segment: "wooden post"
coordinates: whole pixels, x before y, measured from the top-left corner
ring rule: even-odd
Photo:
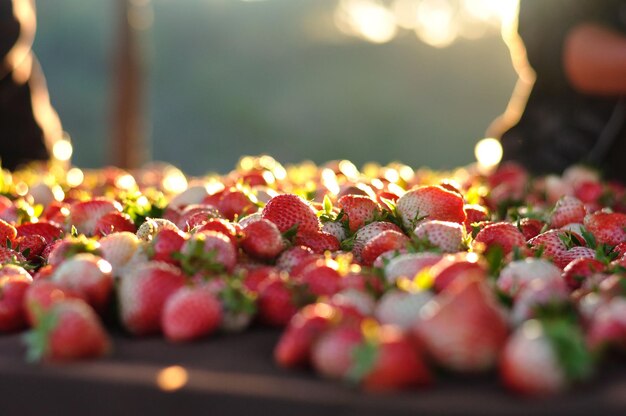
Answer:
[[[117,0],[118,25],[117,36],[117,42],[114,49],[112,114],[113,122],[112,138],[109,151],[111,164],[126,169],[136,168],[145,162],[147,151],[143,121],[143,84],[144,80],[138,30],[132,27],[129,17],[129,12],[132,6],[129,0]]]

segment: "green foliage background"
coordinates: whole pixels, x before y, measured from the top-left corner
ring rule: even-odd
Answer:
[[[309,159],[319,163],[336,158],[349,158],[359,165],[367,161],[387,162],[397,160],[416,166],[450,168],[473,161],[473,147],[493,118],[503,111],[516,79],[503,41],[495,34],[476,41],[460,40],[448,48],[436,49],[422,43],[409,31],[387,44],[376,45],[342,35],[333,25],[333,11],[337,0],[269,0],[261,2],[244,2],[237,0],[153,0],[154,25],[143,33],[143,51],[147,66],[146,124],[151,144],[151,158],[171,162],[193,174],[231,169],[242,154],[270,153],[284,163]],[[107,140],[110,134],[111,60],[117,25],[114,0],[56,0],[38,2],[38,32],[35,49],[47,77],[51,98],[75,144],[74,163],[85,168],[107,164]]]

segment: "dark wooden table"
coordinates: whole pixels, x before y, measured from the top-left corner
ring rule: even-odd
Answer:
[[[190,414],[223,415],[393,415],[462,415],[469,414],[492,415],[546,415],[577,414],[584,415],[617,414],[626,412],[626,363],[622,360],[602,369],[590,384],[579,386],[563,395],[546,399],[523,399],[507,393],[499,384],[496,375],[440,379],[433,388],[382,395],[367,394],[345,385],[320,379],[306,371],[288,371],[277,368],[272,361],[272,351],[280,332],[275,330],[257,328],[243,334],[221,335],[195,344],[173,345],[157,338],[133,339],[120,335],[114,337],[114,352],[105,359],[62,365],[27,364],[24,359],[24,349],[19,335],[0,336],[0,416],[107,415],[175,415]],[[184,387],[172,392],[161,391],[156,382],[160,370],[173,365],[183,366],[189,377]]]

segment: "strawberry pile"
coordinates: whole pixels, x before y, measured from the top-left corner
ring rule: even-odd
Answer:
[[[160,335],[172,343],[189,342],[221,332],[237,333],[255,324],[285,328],[273,352],[276,364],[287,369],[308,368],[326,378],[345,381],[376,391],[425,386],[448,374],[498,373],[505,387],[528,396],[556,393],[592,377],[595,368],[612,352],[626,349],[626,189],[619,184],[602,182],[596,172],[580,167],[569,168],[562,176],[532,177],[518,165],[504,164],[488,175],[471,166],[451,172],[415,171],[406,165],[366,165],[361,172],[347,160],[319,166],[306,163],[285,168],[269,156],[243,158],[238,167],[227,175],[186,178],[171,166],[155,165],[133,173],[113,168],[72,174],[56,167],[36,167],[12,173],[2,171],[0,191],[0,333],[24,331],[29,360],[62,361],[100,357],[115,348],[109,333],[120,330],[137,337]]]

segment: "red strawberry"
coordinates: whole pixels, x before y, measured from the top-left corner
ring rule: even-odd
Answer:
[[[188,205],[181,211],[180,216],[176,224],[182,231],[189,231],[194,228],[202,225],[212,218],[220,218],[221,216],[220,212],[214,207],[210,205],[197,205]]]
[[[316,303],[304,307],[293,316],[284,332],[274,350],[274,357],[278,364],[287,368],[309,365],[312,346],[323,333],[332,326],[333,320],[336,316],[338,312],[335,308],[325,303]]]
[[[161,261],[176,265],[180,264],[180,261],[173,256],[180,251],[188,236],[180,230],[162,229],[153,237],[150,243],[151,250],[149,250],[152,260]]]
[[[16,238],[14,242],[14,247],[25,256],[28,261],[33,262],[40,260],[39,258],[42,254],[47,245],[46,241],[42,236],[38,235],[30,235],[26,236],[21,236]]]
[[[339,242],[335,236],[329,233],[322,231],[318,231],[312,232],[307,231],[296,234],[295,245],[309,247],[314,253],[321,254],[327,251],[335,252],[341,248]]]
[[[93,235],[98,219],[107,213],[115,211],[122,212],[122,207],[118,202],[100,198],[75,203],[70,208],[70,212],[69,221],[71,225],[75,226],[78,232],[87,235]]]
[[[274,197],[269,201],[261,212],[261,216],[277,225],[280,231],[284,232],[296,226],[298,233],[309,231],[311,232],[318,231],[320,227],[319,221],[315,212],[311,206],[301,198],[292,194],[282,194]]]
[[[70,211],[70,204],[63,202],[54,201],[46,206],[42,214],[39,218],[40,221],[51,222],[59,224],[64,224],[66,219],[69,215]]]
[[[82,237],[67,237],[62,240],[56,240],[46,246],[42,254],[42,258],[46,259],[47,263],[53,265],[58,265],[67,259],[79,253],[91,253],[96,255],[100,254],[100,246],[99,242]]]
[[[47,244],[49,244],[53,241],[62,237],[63,235],[63,230],[59,227],[53,224],[45,222],[39,222],[37,223],[25,223],[18,226],[16,230],[18,236],[23,236],[38,235],[44,238]]]
[[[565,252],[568,248],[564,241],[571,239],[574,234],[571,232],[563,230],[549,230],[533,238],[528,241],[533,251],[541,251],[543,256],[550,259]]]
[[[327,378],[336,379],[341,379],[346,378],[348,373],[353,365],[353,353],[356,347],[362,343],[363,336],[360,330],[351,326],[340,326],[325,333],[313,346],[311,353],[311,359],[313,366],[318,373]]]
[[[29,347],[28,356],[30,360],[65,361],[99,357],[107,353],[110,349],[110,341],[104,329],[97,316],[87,304],[79,300],[67,300],[55,304],[51,309],[43,313],[36,325],[26,338]]]
[[[434,220],[432,221],[426,221],[422,222],[416,227],[414,232],[416,237],[422,240],[426,240],[431,245],[438,248],[442,251],[448,253],[452,253],[461,251],[464,237],[464,228],[461,224],[452,222]]]
[[[357,195],[344,195],[337,201],[338,207],[342,209],[348,218],[350,231],[353,232],[367,223],[372,221],[381,213],[379,205],[369,197]]]
[[[318,260],[318,261],[307,266],[297,277],[297,281],[306,285],[310,293],[317,296],[328,295],[334,294],[340,290],[340,282],[342,278],[341,274],[337,270],[338,264],[332,260]]]
[[[81,294],[69,288],[60,285],[48,279],[35,279],[26,291],[23,301],[27,322],[34,326],[37,322],[38,318],[42,313],[47,311],[54,304],[69,299],[77,299],[84,300]]]
[[[527,241],[535,237],[540,234],[544,226],[544,224],[541,220],[529,218],[524,218],[520,220],[518,227]]]
[[[237,223],[233,223],[221,218],[210,218],[207,222],[203,224],[198,228],[192,231],[198,232],[207,231],[211,230],[220,232],[228,236],[235,245],[239,244],[238,243],[237,236],[241,234],[242,226]]]
[[[26,319],[24,307],[24,300],[25,294],[33,279],[19,274],[10,274],[8,275],[0,276],[0,332],[7,332],[21,329],[26,326]]]
[[[364,265],[368,266],[372,265],[378,256],[389,251],[398,251],[406,248],[410,241],[408,237],[401,233],[393,230],[388,230],[381,233],[366,243],[361,253],[361,260]]]
[[[281,327],[286,326],[293,316],[298,310],[294,296],[293,289],[287,281],[280,279],[270,279],[260,286],[258,300],[258,312],[260,321],[268,325]]]
[[[602,184],[597,181],[587,180],[581,182],[576,185],[574,190],[576,198],[587,204],[596,202],[602,195],[604,191],[603,190]]]
[[[237,262],[237,250],[228,237],[220,232],[210,231],[206,231],[192,235],[184,244],[181,249],[181,264],[185,272],[190,275],[193,275],[200,271],[211,272],[220,272],[224,271],[228,273],[232,272]]]
[[[401,233],[401,229],[395,224],[388,222],[378,222],[378,221],[369,224],[359,229],[354,236],[352,242],[352,253],[357,259],[361,259],[361,253],[366,243],[386,230],[393,230]]]
[[[351,378],[361,382],[364,388],[371,391],[386,391],[405,388],[418,385],[425,385],[431,383],[431,375],[422,358],[408,336],[392,326],[382,326],[379,331],[376,338],[358,346],[354,351],[354,363],[350,373]]]
[[[222,308],[220,302],[212,292],[205,287],[184,287],[180,289],[168,298],[164,306],[162,318],[162,326],[164,334],[169,341],[182,342],[190,341],[207,336],[219,328],[222,318]]]
[[[433,280],[433,287],[436,292],[441,292],[451,284],[458,280],[477,279],[483,281],[487,278],[487,268],[482,258],[473,253],[467,253],[464,252],[453,255],[448,255],[444,257],[430,268],[429,272]]]
[[[26,259],[22,254],[12,249],[6,247],[0,246],[0,264],[2,265],[6,264],[25,263]]]
[[[474,239],[473,244],[474,247],[482,246],[485,252],[495,245],[501,247],[505,255],[513,251],[514,247],[525,248],[526,239],[522,233],[512,224],[504,222],[500,222],[487,225],[480,231],[478,233]]]
[[[276,258],[285,248],[285,244],[281,232],[275,224],[262,218],[261,220],[253,222],[242,229],[243,237],[241,241],[241,246],[246,253],[253,257],[266,260],[270,260]]]
[[[322,229],[323,232],[333,235],[336,239],[340,242],[346,239],[347,235],[344,226],[340,222],[334,221],[328,221],[323,224]]]
[[[618,213],[597,212],[586,217],[584,221],[585,228],[592,234],[593,234],[597,242],[612,245],[616,245],[623,242],[626,242],[626,214]]]
[[[488,291],[484,283],[476,278],[466,280],[458,280],[449,286],[436,298],[425,306],[420,314],[420,318],[413,327],[413,332],[428,352],[440,365],[459,372],[472,372],[486,370],[494,365],[507,337],[507,323],[491,291]]]
[[[118,290],[118,298],[121,319],[124,326],[128,331],[136,335],[146,335],[160,331],[163,307],[168,297],[185,285],[186,279],[179,269],[166,263],[160,262],[150,262],[139,265],[120,279]]]
[[[465,227],[467,232],[470,233],[472,230],[471,224],[489,220],[489,215],[488,210],[484,206],[476,204],[464,204],[464,210],[466,214]]]
[[[405,229],[410,230],[414,229],[420,219],[448,221],[460,223],[464,223],[466,219],[466,215],[463,209],[464,204],[462,197],[439,186],[425,186],[414,189],[408,192],[398,199],[396,208],[402,220]]]
[[[7,241],[12,242],[17,236],[17,231],[15,227],[4,220],[0,219],[0,244],[5,245]]]
[[[68,288],[81,294],[86,301],[97,311],[103,311],[108,303],[113,287],[112,267],[106,260],[88,253],[80,253],[65,261],[58,266],[51,277],[52,281],[58,284],[62,287]]]
[[[301,263],[305,261],[318,258],[310,247],[300,246],[296,246],[283,251],[279,257],[276,263],[277,268],[290,272],[291,272],[293,268],[297,266]]]
[[[109,235],[114,232],[129,232],[136,233],[137,228],[128,214],[116,211],[112,211],[101,216],[97,221],[94,230],[94,235],[99,236]]]
[[[277,268],[272,266],[262,266],[247,270],[246,274],[243,281],[243,285],[247,290],[251,292],[256,293],[264,282],[273,279],[279,278],[279,272]]]
[[[234,188],[233,188],[224,192],[218,202],[217,207],[224,217],[232,221],[237,217],[245,216],[257,211],[258,209],[252,200],[243,192]]]
[[[552,214],[551,212],[549,223],[551,228],[559,228],[571,223],[582,223],[586,214],[586,210],[584,204],[577,198],[570,196],[565,196],[558,200]]]
[[[569,263],[564,269],[562,277],[570,288],[573,290],[579,288],[585,280],[594,274],[603,272],[606,268],[603,263],[593,258],[577,258]]]

